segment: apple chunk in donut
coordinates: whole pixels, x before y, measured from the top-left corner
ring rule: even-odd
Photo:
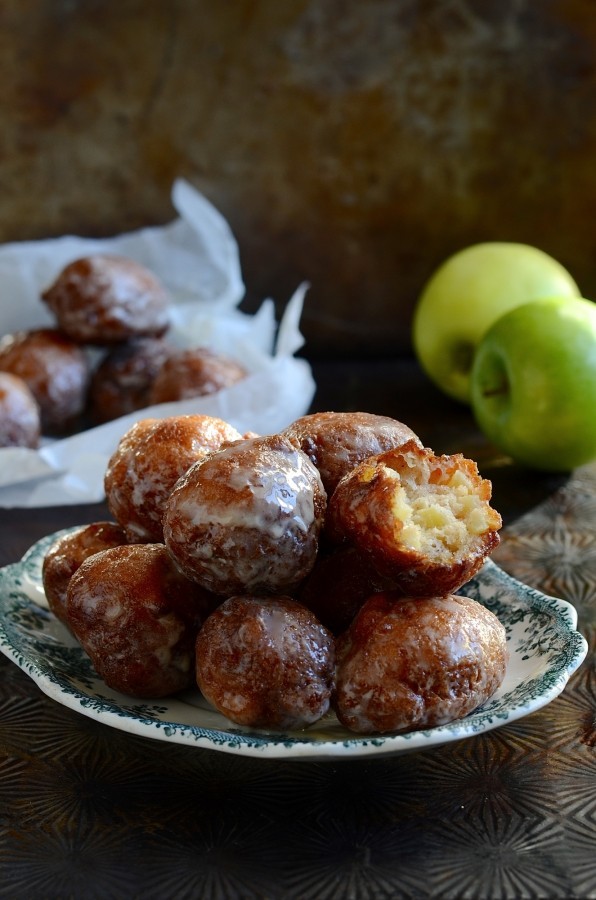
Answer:
[[[338,718],[344,726],[358,733],[401,732],[439,726],[467,715],[491,697],[503,681],[508,657],[505,629],[493,613],[473,599],[454,595],[440,597],[406,598],[393,592],[375,594],[367,600],[348,629],[336,642],[337,678],[334,706]]]
[[[401,448],[387,451],[360,464],[343,478],[329,501],[326,529],[332,541],[351,543],[367,554],[378,572],[396,581],[396,587],[406,593],[416,595],[446,594],[457,590],[481,568],[484,560],[499,543],[500,515],[490,504],[492,484],[480,476],[476,463],[460,454],[436,456],[431,450],[409,442]]]
[[[319,536],[324,520],[326,505],[326,494],[318,472],[307,456],[281,435],[251,438],[223,448],[193,465],[177,483],[167,503],[164,518],[164,539],[170,553],[187,576],[215,593],[225,596],[246,592],[263,594],[288,593],[311,571],[317,556]]]
[[[199,629],[216,604],[215,599],[197,585],[189,582],[176,568],[163,544],[131,544],[104,550],[86,559],[72,576],[68,585],[66,603],[67,620],[72,632],[90,658],[97,672],[107,685],[125,694],[138,697],[160,697],[170,695],[194,684],[194,645]]]

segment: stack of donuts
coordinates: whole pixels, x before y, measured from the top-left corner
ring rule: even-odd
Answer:
[[[105,490],[112,521],[84,526],[57,539],[43,561],[43,582],[50,609],[75,636],[108,686],[135,697],[162,697],[197,686],[206,700],[231,722],[245,727],[283,731],[307,728],[331,712],[350,731],[365,734],[408,731],[438,726],[468,714],[492,696],[504,678],[507,661],[505,630],[494,614],[461,591],[499,542],[500,516],[491,505],[491,485],[463,454],[435,455],[406,424],[387,417],[361,412],[324,412],[303,416],[277,435],[240,434],[230,424],[213,417],[192,415],[140,420],[123,436],[106,467]]]
[[[241,364],[207,347],[175,348],[166,340],[170,324],[168,294],[156,276],[143,265],[125,257],[107,254],[95,254],[77,259],[65,266],[40,298],[55,320],[53,326],[15,332],[0,339],[0,447],[17,446],[37,448],[41,435],[57,436],[110,420],[154,404],[210,394],[229,386],[248,374]]]

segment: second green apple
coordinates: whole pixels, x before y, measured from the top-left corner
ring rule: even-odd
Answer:
[[[479,426],[493,444],[520,464],[533,468],[551,471],[569,471],[596,458],[596,304],[585,298],[538,300],[519,306],[498,319],[487,332],[477,348],[471,373],[471,394],[472,408]]]

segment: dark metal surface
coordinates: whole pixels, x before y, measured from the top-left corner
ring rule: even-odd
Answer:
[[[0,183],[2,187],[1,242],[68,234],[108,235],[172,219],[171,184],[179,175],[188,179],[224,214],[239,242],[247,288],[246,307],[254,311],[267,296],[283,304],[303,279],[312,285],[302,324],[311,350],[320,357],[409,352],[413,305],[430,273],[452,252],[481,240],[512,240],[534,244],[556,257],[572,272],[585,296],[595,298],[596,106],[596,16],[593,0],[368,0],[238,0],[216,3],[211,0],[4,0],[0,5]]]
[[[368,900],[384,898],[512,898],[596,897],[596,677],[593,654],[596,634],[596,467],[583,469],[564,479],[521,473],[494,454],[478,434],[467,410],[444,402],[409,363],[318,367],[317,409],[359,408],[402,417],[436,450],[475,450],[484,470],[495,477],[495,505],[505,511],[506,527],[495,560],[511,573],[542,590],[569,599],[579,611],[579,626],[590,644],[590,654],[560,697],[538,712],[500,729],[443,747],[386,759],[337,762],[286,762],[248,759],[140,738],[103,726],[50,700],[12,662],[0,657],[0,897],[12,900],[111,898],[310,898]],[[0,510],[0,565],[16,561],[36,539],[63,526],[95,520],[106,515],[102,505],[29,511]]]

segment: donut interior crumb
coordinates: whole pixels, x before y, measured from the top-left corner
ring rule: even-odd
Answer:
[[[385,473],[395,484],[391,499],[391,508],[396,543],[439,560],[454,553],[466,552],[475,539],[500,525],[500,518],[488,502],[486,483],[475,471],[468,471],[468,461],[450,457],[437,457],[422,460],[418,457],[408,466],[408,456],[404,454],[399,470],[387,465]]]

